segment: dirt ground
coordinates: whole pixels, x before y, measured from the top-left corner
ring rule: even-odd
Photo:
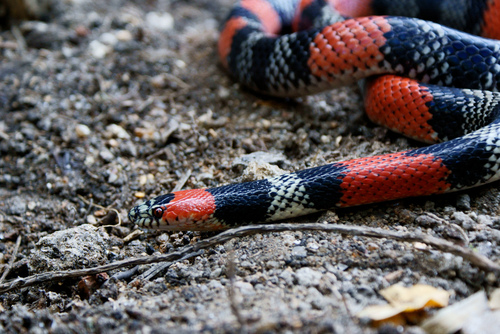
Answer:
[[[229,0],[163,1],[114,0],[110,1],[69,0],[58,2],[47,22],[27,21],[0,32],[0,262],[4,272],[20,237],[20,247],[6,281],[48,271],[87,268],[133,257],[172,252],[215,233],[165,233],[152,231],[129,237],[137,227],[128,222],[127,213],[144,195],[148,198],[180,187],[184,189],[216,186],[240,181],[254,152],[267,152],[258,156],[289,172],[344,159],[398,151],[420,145],[372,124],[364,114],[358,87],[348,87],[301,99],[281,100],[256,95],[234,82],[221,67],[215,50],[219,26],[234,2]],[[385,303],[378,291],[397,282],[407,286],[424,283],[450,291],[452,304],[482,290],[489,293],[500,284],[496,275],[479,269],[458,256],[409,243],[318,232],[285,232],[256,235],[232,240],[191,259],[178,262],[151,277],[133,280],[153,265],[140,265],[134,273],[125,268],[108,272],[110,279],[88,284],[96,288],[89,291],[80,277],[17,289],[0,295],[0,332],[66,333],[71,332],[234,332],[241,330],[252,332],[424,333],[418,325],[373,327],[354,315],[366,306]],[[465,192],[426,198],[411,199],[330,212],[327,217],[336,223],[381,228],[389,231],[422,232],[467,246],[499,264],[500,254],[499,184],[495,183]],[[312,215],[296,221],[316,222],[322,215]],[[102,227],[117,223],[114,208],[123,221],[121,227]]]

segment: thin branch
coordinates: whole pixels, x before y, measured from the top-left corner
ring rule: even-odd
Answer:
[[[17,279],[0,285],[0,294],[15,289],[53,281],[61,280],[69,278],[95,274],[124,267],[168,261],[175,261],[188,255],[228,241],[232,239],[262,233],[289,231],[321,231],[366,237],[395,239],[399,241],[424,243],[442,251],[451,253],[460,256],[469,261],[473,265],[485,271],[500,274],[500,265],[469,249],[454,244],[446,240],[419,233],[408,232],[404,233],[360,226],[315,223],[313,224],[287,224],[265,225],[253,225],[241,227],[225,231],[215,236],[184,247],[176,252],[139,258],[132,258],[93,268],[74,270],[50,272]]]
[[[231,310],[233,314],[236,318],[238,322],[239,326],[238,332],[242,333],[246,333],[247,331],[245,327],[245,321],[240,311],[236,297],[235,281],[236,271],[236,264],[234,258],[234,250],[231,249],[228,253],[227,260],[227,268],[226,273],[229,279],[228,294],[230,305]]]
[[[17,26],[12,26],[11,31],[15,38],[17,42],[18,50],[21,54],[26,52],[27,46],[26,40],[25,39],[20,30]]]
[[[11,258],[8,265],[6,266],[2,275],[0,278],[0,284],[3,283],[3,282],[12,268],[15,262],[16,257],[17,259],[17,254],[20,246],[21,240],[21,236],[18,236],[14,249],[12,253]]]
[[[184,256],[180,258],[170,262],[160,263],[154,266],[143,273],[134,279],[131,283],[131,284],[137,281],[147,281],[153,278],[162,271],[167,269],[173,264],[176,262],[184,261],[185,260],[203,254],[203,250],[199,250],[199,251],[189,253]]]
[[[191,169],[188,169],[181,177],[172,191],[173,192],[181,190],[184,186],[187,181],[191,175],[192,171]]]

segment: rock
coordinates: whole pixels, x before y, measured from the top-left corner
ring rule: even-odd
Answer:
[[[320,282],[322,275],[320,272],[307,267],[305,267],[300,269],[295,273],[295,277],[299,285],[302,285],[307,287],[312,286],[318,286]]]
[[[457,206],[460,210],[464,210],[466,211],[471,210],[471,200],[469,195],[467,194],[460,194],[457,200]]]
[[[456,223],[461,226],[465,229],[468,230],[472,230],[476,224],[472,218],[464,213],[460,211],[459,211],[452,213],[452,218],[455,219]]]
[[[480,214],[477,218],[478,223],[481,224],[488,226],[492,226],[494,222],[493,217],[487,215]]]
[[[302,246],[297,246],[292,248],[292,256],[299,258],[304,258],[307,256],[307,252],[306,247]]]
[[[284,280],[286,284],[291,286],[293,283],[293,273],[291,269],[289,268],[288,268],[284,270],[279,274],[279,278],[283,279]]]
[[[241,178],[243,182],[266,179],[266,178],[273,177],[284,174],[285,172],[277,166],[268,163],[262,162],[253,161],[248,164],[248,166],[243,172]]]
[[[109,235],[100,229],[88,224],[77,226],[77,227],[55,232],[40,239],[36,245],[37,247],[30,256],[28,262],[28,266],[31,273],[40,273],[42,272],[86,268],[101,265],[107,262]]]
[[[259,151],[244,155],[243,155],[234,159],[232,163],[233,166],[243,165],[244,166],[249,166],[251,162],[257,162],[260,164],[266,163],[269,164],[274,164],[282,162],[286,160],[286,157],[281,153],[274,153],[268,152]]]
[[[6,209],[5,210],[8,214],[15,215],[22,215],[26,213],[27,207],[27,203],[26,199],[21,196],[14,196],[10,198],[9,198],[5,201],[5,205]]]

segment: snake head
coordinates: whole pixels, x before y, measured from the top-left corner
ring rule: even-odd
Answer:
[[[223,224],[219,222],[214,218],[215,206],[215,201],[213,195],[207,191],[202,189],[194,189],[175,192],[156,197],[136,206],[129,211],[129,220],[135,223],[140,227],[174,231],[177,230],[211,230],[224,229]]]

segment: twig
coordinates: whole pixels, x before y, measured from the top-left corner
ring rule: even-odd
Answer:
[[[26,51],[27,45],[26,41],[20,30],[17,26],[12,26],[11,31],[15,38],[17,42],[18,49],[20,53],[24,53]]]
[[[118,217],[118,221],[117,224],[111,225],[103,225],[99,227],[102,228],[113,227],[113,228],[121,226],[121,222],[122,222],[120,213],[119,213],[117,209],[111,208],[113,209],[107,209],[107,211],[111,211],[115,212],[116,216]]]
[[[11,272],[13,270],[16,270],[22,267],[27,265],[28,261],[25,257],[24,259],[19,260],[14,262],[10,268]],[[7,264],[0,265],[0,270],[2,270],[7,267],[9,266],[8,262]]]
[[[187,181],[191,175],[192,172],[191,169],[188,169],[181,177],[172,191],[178,191],[182,189]]]
[[[108,208],[102,206],[94,203],[91,201],[86,200],[83,196],[79,195],[77,195],[78,198],[90,207],[92,207],[93,206],[103,210],[108,210]]]
[[[230,303],[230,307],[233,314],[236,318],[238,322],[239,326],[238,332],[243,333],[247,332],[245,328],[245,322],[243,317],[240,312],[236,298],[235,280],[236,272],[236,266],[234,258],[234,251],[231,249],[228,254],[227,261],[227,268],[226,272],[229,279],[228,294],[229,299]]]
[[[183,89],[189,89],[190,87],[191,86],[176,76],[168,73],[163,73],[164,76],[168,79],[174,81]]]
[[[3,282],[13,266],[14,263],[17,256],[18,251],[20,246],[21,240],[21,236],[18,236],[14,249],[12,253],[11,258],[8,265],[6,266],[2,275],[0,278],[0,284],[3,283]]]
[[[174,261],[162,263],[156,265],[146,271],[133,280],[131,283],[133,283],[139,280],[149,280],[155,277],[157,274],[166,269],[176,262],[184,261],[185,260],[202,254],[203,252],[202,250],[198,250],[200,251],[192,252]]]
[[[121,217],[117,209],[112,208],[108,207],[104,207],[100,205],[96,204],[91,201],[86,200],[83,196],[79,195],[77,195],[81,201],[83,201],[85,204],[89,205],[89,209],[85,215],[87,217],[88,213],[93,206],[105,211],[114,211],[116,214],[118,218],[118,223],[113,225],[104,225],[100,226],[101,228],[112,227],[117,227],[121,226],[121,221],[122,223]]]
[[[0,293],[8,292],[14,289],[30,286],[43,283],[50,281],[57,281],[77,277],[96,274],[125,267],[132,266],[155,263],[166,261],[176,261],[189,255],[189,253],[197,253],[194,255],[199,255],[198,251],[205,248],[212,246],[219,242],[214,243],[204,247],[199,247],[198,244],[192,246],[188,246],[179,251],[167,254],[127,259],[96,267],[84,269],[61,271],[56,271],[33,275],[23,278],[18,278],[3,284],[0,284]]]
[[[189,254],[226,242],[232,239],[262,233],[289,231],[305,231],[309,230],[331,232],[365,237],[388,238],[400,241],[425,243],[439,250],[461,256],[475,266],[486,271],[500,274],[500,266],[487,258],[466,248],[458,246],[446,240],[419,233],[408,232],[404,233],[360,226],[314,223],[316,224],[287,224],[265,225],[253,225],[236,228],[221,233],[215,236],[184,247],[177,252],[138,258],[132,258],[93,268],[75,270],[50,272],[16,279],[0,285],[0,294],[18,288],[30,286],[50,281],[55,281],[69,278],[95,274],[124,267],[168,261],[175,261]]]
[[[139,268],[139,266],[136,266],[132,268],[125,271],[122,271],[115,274],[111,277],[117,280],[126,280],[135,275]]]

